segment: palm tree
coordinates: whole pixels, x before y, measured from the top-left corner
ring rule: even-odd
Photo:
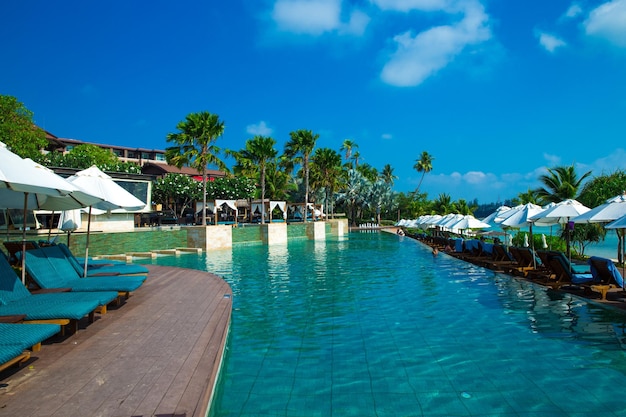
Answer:
[[[292,158],[295,162],[300,163],[304,171],[305,189],[304,221],[307,221],[307,216],[309,193],[309,160],[311,153],[312,153],[319,135],[309,130],[299,130],[290,132],[290,140],[285,145],[285,154],[288,158]]]
[[[536,190],[537,196],[548,202],[552,202],[557,203],[567,199],[573,199],[577,197],[578,191],[583,181],[592,174],[590,170],[579,178],[576,172],[574,165],[569,166],[563,166],[552,168],[548,168],[548,174],[541,175],[539,179],[545,186]]]
[[[354,149],[358,148],[358,144],[354,141],[350,139],[345,139],[342,144],[339,150],[341,151],[345,151],[345,157],[346,161],[349,161],[351,157],[352,153]]]
[[[222,170],[226,170],[226,165],[218,156],[221,150],[214,143],[224,132],[224,122],[219,120],[220,116],[206,112],[191,113],[175,126],[180,132],[167,134],[167,141],[175,144],[170,147],[166,148],[165,155],[168,163],[180,168],[184,165],[193,167],[202,174],[203,202],[202,225],[206,225],[205,210],[207,205],[206,198],[207,165],[212,164]]]
[[[328,218],[328,210],[330,197],[334,192],[338,184],[342,174],[341,157],[335,150],[328,148],[317,148],[311,160],[312,160],[311,169],[311,178],[313,188],[324,188],[324,197],[326,218]]]
[[[384,182],[392,186],[393,186],[394,182],[394,181],[399,178],[397,176],[393,174],[394,169],[390,164],[386,164],[383,168],[382,173],[381,171],[380,177]]]
[[[372,185],[370,194],[368,198],[368,203],[374,207],[376,214],[377,224],[380,225],[382,208],[386,204],[390,205],[393,200],[393,194],[391,190],[391,185],[380,179],[372,184]]]
[[[417,170],[418,174],[421,171],[422,175],[416,191],[418,191],[424,178],[425,174],[431,172],[433,168],[432,163],[434,158],[427,152],[423,151],[420,157],[416,162],[413,168]]]
[[[354,160],[354,166],[358,168],[359,164],[359,160],[361,159],[361,155],[360,152],[357,151],[353,153],[351,158]]]
[[[267,166],[276,158],[277,152],[274,147],[276,142],[273,138],[257,135],[246,142],[245,148],[235,155],[242,166],[255,167],[260,177],[261,193],[261,224],[265,224],[265,182]]]

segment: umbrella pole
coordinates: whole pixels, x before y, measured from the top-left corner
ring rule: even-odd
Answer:
[[[28,192],[25,192],[24,195],[23,221],[22,234],[22,245],[21,268],[21,279],[23,284],[25,285],[25,260],[26,254],[25,256],[26,250],[26,231],[27,221],[26,217],[27,213],[27,208]]]
[[[87,277],[88,259],[89,246],[90,230],[91,216],[92,210],[92,206],[89,206],[88,219],[87,233],[86,242],[85,254],[84,265],[84,277]]]

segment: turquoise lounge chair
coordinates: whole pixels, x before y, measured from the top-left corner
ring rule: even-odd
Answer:
[[[0,257],[0,316],[25,315],[25,322],[46,322],[64,325],[72,324],[76,331],[78,321],[88,315],[91,322],[94,318],[96,309],[101,308],[104,313],[106,305],[118,297],[118,292],[83,293],[79,292],[52,292],[37,294],[31,294],[21,281],[9,264],[3,253]]]
[[[70,288],[74,292],[87,292],[116,291],[126,297],[141,286],[145,280],[145,276],[105,276],[81,278],[74,269],[59,247],[53,246],[26,251],[26,270],[31,279],[42,289],[63,288]]]
[[[11,323],[0,323],[0,371],[16,364],[19,366],[30,358],[30,352],[26,349],[30,349],[34,352],[40,351],[41,342],[53,336],[61,331],[60,325],[54,324],[33,324]]]
[[[105,263],[93,261],[90,258],[88,261],[87,276],[100,276],[123,275],[147,275],[149,271],[145,266],[135,264],[109,263],[111,262]],[[81,277],[84,276],[84,258],[81,260],[75,257],[68,247],[64,244],[58,244],[53,246],[47,247],[45,249],[56,247],[65,255],[72,266]]]

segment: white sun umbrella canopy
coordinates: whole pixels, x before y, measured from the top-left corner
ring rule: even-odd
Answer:
[[[508,212],[512,208],[505,205],[501,205],[503,206],[498,207],[495,211],[486,217],[481,220],[485,223],[498,223],[498,222],[503,220],[506,216],[506,212]]]
[[[612,222],[626,215],[626,193],[608,199],[601,205],[594,208],[583,214],[572,219],[573,223],[607,223]],[[619,245],[624,246],[624,233],[620,234],[620,228],[615,228],[618,238],[618,248],[619,250]],[[618,259],[623,262],[624,259],[624,253],[618,250]]]
[[[506,217],[499,223],[501,226],[510,227],[516,228],[527,227],[533,224],[532,217],[540,213],[544,210],[542,207],[532,203],[528,203],[520,206],[517,206],[506,213]]]
[[[471,215],[465,215],[460,219],[450,226],[454,230],[464,231],[465,230],[483,229],[492,227],[491,225],[480,220]]]
[[[502,220],[499,224],[503,229],[507,227],[515,228],[528,227],[532,236],[532,227],[533,223],[530,218],[538,214],[544,210],[542,207],[532,203],[529,203],[517,206],[514,208],[506,212],[507,217]]]
[[[595,223],[610,222],[626,215],[626,194],[622,194],[611,198],[605,201],[605,203],[590,210],[583,214],[572,219],[576,223]]]
[[[94,203],[102,200],[85,192],[78,187],[73,185],[47,168],[29,159],[23,159],[9,150],[4,143],[0,142],[0,207],[22,209],[24,210],[24,223],[22,233],[23,250],[25,250],[26,234],[26,211],[39,209],[54,210],[61,206],[74,208],[83,207],[85,203]],[[25,282],[25,268],[22,264],[22,282]],[[21,258],[23,264],[25,256]]]
[[[589,211],[590,209],[574,199],[567,199],[552,206],[535,215],[530,218],[534,223],[536,225],[549,225],[559,223],[563,224],[568,222],[572,219],[581,215]]]
[[[123,209],[129,211],[142,209],[146,204],[119,185],[108,175],[95,166],[89,168],[81,171],[68,178],[68,182],[89,190],[95,195],[101,198],[101,202],[89,206],[87,240],[85,254],[84,275],[87,276],[89,242],[90,226],[92,210],[94,208],[105,211],[117,209]]]

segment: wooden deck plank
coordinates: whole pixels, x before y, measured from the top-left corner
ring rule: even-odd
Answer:
[[[113,309],[90,325],[82,324],[77,334],[44,345],[22,369],[9,374],[0,374],[0,382],[7,385],[0,389],[0,416],[95,416],[204,415],[217,375],[229,326],[232,306],[232,293],[228,284],[218,277],[200,271],[154,266],[149,266],[150,272],[146,282],[124,305]]]

